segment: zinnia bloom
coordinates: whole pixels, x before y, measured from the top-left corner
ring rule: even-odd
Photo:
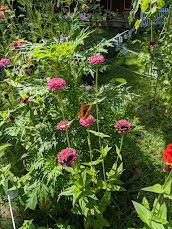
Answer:
[[[5,6],[1,6],[3,7],[0,7],[0,11],[4,11],[9,10],[9,7]]]
[[[54,90],[59,90],[61,88],[66,86],[66,83],[64,79],[60,78],[55,78],[51,79],[48,81],[48,85],[49,89]]]
[[[150,46],[154,46],[156,43],[157,42],[153,40],[149,42]]]
[[[9,64],[10,64],[10,59],[4,58],[0,60],[0,67],[5,66]]]
[[[3,13],[0,13],[0,19],[3,19],[5,16]]]
[[[89,126],[94,124],[92,123],[96,121],[92,115],[89,115],[86,119],[82,118],[80,118],[80,121],[79,121],[82,126]]]
[[[165,161],[168,165],[172,165],[172,144],[168,144],[170,145],[167,145],[167,147],[163,152],[163,157],[164,163]]]
[[[71,148],[67,148],[65,149],[64,149],[60,152],[58,154],[58,160],[57,158],[58,163],[62,165],[64,167],[69,166],[67,167],[72,167],[73,163],[74,165],[78,159],[78,154],[77,154],[75,149]]]
[[[95,55],[97,56],[91,56],[89,59],[89,63],[94,64],[100,64],[104,62],[105,62],[105,60],[104,56],[100,55]]]
[[[114,126],[115,128],[118,133],[129,133],[132,129],[132,123],[126,120],[120,120],[118,121],[114,124]]]
[[[70,123],[72,122],[68,121],[61,121],[57,124],[56,128],[59,130],[64,130],[64,131],[71,127],[71,124]]]

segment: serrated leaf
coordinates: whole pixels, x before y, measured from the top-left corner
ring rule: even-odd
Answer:
[[[96,136],[103,138],[110,137],[110,136],[103,133],[94,131],[92,130],[88,130],[88,131]]]

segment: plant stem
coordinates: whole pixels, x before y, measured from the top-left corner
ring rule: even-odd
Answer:
[[[152,220],[155,212],[158,204],[163,194],[164,193],[160,193],[157,199],[156,198],[156,202],[153,208],[151,215],[151,219],[149,220]],[[172,174],[172,169],[166,179],[162,188],[164,190],[165,187],[170,178],[171,178]]]
[[[66,138],[68,145],[69,149],[70,147],[70,143],[69,136],[68,129],[64,132],[66,132]]]
[[[91,145],[91,139],[90,141],[91,137],[90,139],[89,125],[87,128],[88,135],[87,140],[88,140],[88,144],[90,155],[90,160],[92,163],[93,155]]]
[[[98,134],[100,129],[99,126],[99,114],[98,99],[98,65],[96,68],[96,109],[97,123],[97,128]],[[99,136],[99,145],[101,149],[101,140]]]
[[[123,142],[124,142],[124,134],[123,133],[121,138],[121,142],[120,143],[119,153],[118,154],[120,154],[121,153],[122,147],[123,146]],[[119,155],[117,156],[117,159],[116,159],[116,164],[118,163],[118,160],[119,160]],[[117,165],[116,166],[117,166]],[[117,167],[116,167],[117,168]]]
[[[64,122],[66,120],[65,117],[64,110],[61,102],[61,98],[59,94],[58,93],[57,98],[58,102],[60,106],[60,108]],[[65,130],[66,135],[66,139],[69,149],[70,147],[70,143],[68,129]]]
[[[102,162],[103,173],[105,184],[106,182],[106,175],[105,168],[104,159]]]

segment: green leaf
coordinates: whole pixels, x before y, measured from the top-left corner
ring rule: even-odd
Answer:
[[[151,212],[146,208],[142,205],[134,201],[132,201],[136,211],[138,214],[141,220],[145,223],[149,225],[150,224]]]
[[[150,209],[149,203],[147,199],[144,197],[143,196],[142,205],[148,209]]]
[[[97,159],[97,160],[90,162],[87,163],[87,162],[82,163],[82,164],[90,166],[96,165],[102,162],[104,160],[102,159]]]
[[[96,136],[103,138],[110,137],[110,136],[100,132],[92,131],[94,130],[90,130],[88,131]]]
[[[159,193],[160,194],[164,192],[162,186],[163,185],[158,184],[154,184],[156,185],[150,186],[142,189],[140,190],[147,191],[155,193]]]
[[[0,147],[0,151],[4,150],[10,146],[13,146],[10,144],[5,144],[1,146]]]
[[[165,202],[160,206],[160,207],[157,218],[158,218],[158,222],[162,223],[163,224],[167,224],[168,223],[167,218],[167,208]]]
[[[152,221],[149,226],[151,229],[165,229],[163,225],[155,222],[153,221]]]
[[[142,12],[145,12],[149,6],[149,3],[152,1],[150,0],[143,0],[141,4],[141,8]]]
[[[127,83],[127,81],[123,78],[117,78],[114,80],[120,83]]]
[[[105,97],[103,97],[103,98],[95,100],[92,104],[93,104],[93,105],[101,102],[107,98]]]
[[[140,24],[142,21],[142,19],[140,19],[136,21],[134,26],[136,30],[139,28]]]
[[[115,145],[116,149],[116,152],[120,160],[122,161],[122,156],[120,150],[117,145]]]
[[[168,195],[170,195],[171,191],[172,183],[172,179],[170,179],[166,184],[164,188],[164,193]]]

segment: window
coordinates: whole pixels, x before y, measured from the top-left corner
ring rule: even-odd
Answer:
[[[124,0],[124,8],[125,10],[130,9],[131,9],[131,0]]]

